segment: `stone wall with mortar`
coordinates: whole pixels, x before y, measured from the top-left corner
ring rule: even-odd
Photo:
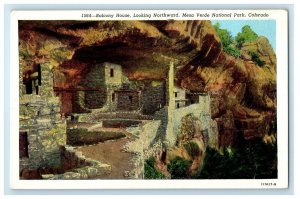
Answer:
[[[105,111],[111,111],[115,110],[116,106],[116,100],[113,100],[112,97],[114,91],[120,89],[124,80],[122,73],[122,67],[119,65],[105,62],[105,63],[96,65],[92,67],[85,77],[80,83],[79,86],[88,89],[92,89],[88,91],[84,91],[84,102],[81,106],[84,104],[85,107],[89,109],[94,109],[105,108]],[[111,70],[113,71],[111,74]]]
[[[121,85],[122,83],[122,75],[123,77],[122,71],[122,67],[120,65],[106,62],[102,65],[104,66],[105,82],[106,85]],[[112,74],[111,72],[112,70]]]
[[[161,149],[161,142],[160,140],[156,141],[154,140],[156,139],[159,127],[160,127],[161,121],[157,120],[152,120],[154,121],[146,121],[141,125],[137,127],[130,127],[126,129],[128,131],[134,135],[137,139],[134,140],[127,143],[126,144],[123,149],[124,151],[136,154],[136,156],[131,160],[130,164],[134,165],[132,170],[127,172],[126,176],[127,178],[136,179],[142,179],[144,174],[144,161],[150,157],[151,156],[155,156],[157,150]]]
[[[173,105],[166,107],[157,113],[157,119],[161,119],[163,127],[162,125],[159,129],[165,130],[166,135],[165,142],[170,146],[175,146],[177,137],[182,118],[189,114],[193,114],[195,116],[200,120],[201,124],[201,130],[208,138],[208,145],[215,148],[218,148],[218,129],[217,122],[211,119],[210,99],[210,95],[199,95],[199,103],[176,109]]]
[[[105,84],[105,72],[104,68],[102,64],[98,64],[90,68],[90,70],[87,74],[84,79],[83,78],[79,84],[79,87],[82,87],[86,89],[91,89],[91,90],[85,92],[84,97],[85,95],[84,101],[85,107],[90,109],[99,108],[103,107],[107,99],[106,89]],[[92,89],[101,89],[103,90],[94,90]]]
[[[139,91],[129,90],[119,90],[114,93],[116,93],[117,101],[117,110],[120,111],[132,111],[136,110],[140,108],[140,93]]]
[[[59,98],[55,96],[53,89],[53,76],[51,64],[45,63],[41,65],[41,84],[39,87],[39,91],[38,96],[36,93],[32,94],[26,94],[20,77],[20,89],[19,112],[19,130],[27,133],[28,149],[28,157],[20,157],[20,171],[23,169],[36,169],[40,167],[56,167],[60,165],[60,152],[59,147],[66,144],[66,126],[65,121],[62,120],[60,113],[60,102]],[[20,70],[20,76],[22,76],[22,72]]]
[[[68,180],[83,179],[87,179],[94,178],[101,175],[109,174],[111,171],[111,166],[92,159],[86,158],[83,156],[81,152],[77,151],[72,147],[68,146],[69,147],[61,147],[61,167],[68,172],[66,172],[62,174],[54,175],[47,175],[41,176],[45,179],[54,180]]]
[[[160,109],[166,105],[166,95],[165,82],[147,82],[146,84],[145,82],[145,87],[142,92],[141,98],[142,110],[143,114],[153,114]]]

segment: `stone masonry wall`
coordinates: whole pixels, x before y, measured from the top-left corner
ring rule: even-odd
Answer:
[[[104,66],[105,74],[105,84],[108,85],[121,85],[122,83],[122,67],[120,65],[116,64],[108,63],[106,62],[102,65]]]
[[[201,130],[208,138],[208,145],[212,147],[217,148],[218,146],[218,129],[216,121],[212,120],[211,117],[210,103],[210,99],[209,95],[202,95],[204,96],[199,96],[199,103],[190,105],[190,106],[180,108],[176,109],[172,109],[170,105],[168,108],[168,115],[167,128],[166,133],[167,131],[166,138],[167,142],[170,146],[174,146],[176,142],[177,136],[181,122],[182,118],[189,114],[193,114],[195,116],[200,120],[201,124]]]
[[[121,91],[116,92],[117,96],[117,110],[120,111],[131,111],[136,110],[139,108],[140,104],[140,93],[136,91],[125,91],[119,90]]]
[[[134,140],[130,142],[129,142],[125,145],[123,150],[136,154],[136,158],[135,156],[133,160],[131,160],[131,164],[133,165],[133,170],[129,172],[128,173],[127,178],[138,179],[139,179],[143,178],[144,168],[144,161],[151,156],[155,156],[155,153],[158,148],[161,147],[161,143],[159,139],[156,143],[155,140],[156,136],[157,137],[158,130],[160,126],[161,122],[162,121],[156,120],[152,120],[154,121],[145,121],[145,123],[134,128],[127,128],[127,132],[128,131],[132,133],[139,138]]]
[[[99,64],[92,67],[83,80],[79,83],[79,87],[82,87],[86,89],[103,89],[101,90],[95,90],[85,91],[85,95],[84,102],[86,108],[92,109],[97,108],[101,108],[105,104],[107,96],[105,86],[105,73],[103,65]]]
[[[92,159],[87,158],[83,156],[81,152],[77,151],[72,147],[68,146],[69,147],[61,147],[61,159],[62,157],[61,166],[62,168],[68,172],[64,172],[66,173],[55,175],[46,175],[46,179],[55,180],[66,180],[85,179],[94,178],[101,175],[108,174],[111,172],[111,166]]]
[[[145,86],[144,90],[142,91],[141,102],[142,106],[143,104],[143,108],[142,110],[144,114],[153,114],[164,106],[165,106],[166,102],[166,94],[165,83],[163,82],[160,83],[162,84],[154,85],[152,84],[154,83],[148,82]]]
[[[20,171],[25,168],[28,169],[36,169],[40,167],[56,167],[60,165],[60,152],[59,147],[66,144],[66,123],[61,119],[60,110],[60,102],[59,98],[55,96],[53,89],[53,75],[51,70],[51,66],[47,63],[41,65],[42,73],[42,77],[41,86],[39,86],[39,91],[38,95],[34,94],[26,94],[20,81],[19,122],[19,129],[23,132],[27,132],[28,148],[28,157],[24,157],[20,158]]]

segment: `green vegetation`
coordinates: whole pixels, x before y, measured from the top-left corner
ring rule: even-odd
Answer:
[[[240,147],[236,148],[229,148],[224,150],[224,154],[220,154],[217,150],[211,148],[207,148],[203,167],[196,172],[192,177],[198,179],[268,179],[277,178],[277,149],[276,145],[274,146],[265,144],[260,140],[253,140],[249,141],[245,141]]]
[[[235,36],[235,40],[237,43],[237,47],[240,48],[241,48],[244,43],[247,42],[253,41],[257,39],[258,35],[252,30],[250,26],[247,25],[242,28],[242,32],[238,33],[236,37]]]
[[[91,132],[86,129],[80,128],[78,129],[68,129],[67,132],[67,144],[72,145],[79,146],[77,145],[93,144],[97,144],[95,143],[106,141],[106,140],[119,139],[126,136],[124,133],[118,132],[109,132],[95,131]]]
[[[188,174],[188,170],[190,167],[192,163],[193,162],[184,159],[178,156],[177,156],[167,165],[167,169],[170,174],[172,179],[183,179],[187,178]]]
[[[250,52],[251,58],[251,60],[261,67],[265,65],[265,62],[259,58],[258,53],[254,52]]]
[[[233,43],[234,43],[234,40],[230,32],[226,29],[222,29],[221,30],[219,22],[218,24],[217,22],[214,26],[221,40],[223,48],[224,51],[229,54],[235,57],[239,57],[240,55],[240,51],[237,49],[236,48]]]
[[[240,53],[239,49],[235,48],[235,47],[231,45],[225,48],[224,49],[225,52],[235,57],[240,57]]]
[[[164,179],[165,177],[162,173],[158,172],[155,168],[155,163],[156,161],[154,157],[152,155],[150,158],[145,161],[144,168],[144,178],[147,179]]]
[[[187,151],[189,155],[193,158],[199,155],[200,154],[200,150],[198,145],[197,144],[197,143],[190,141],[188,142],[183,145],[184,147]]]
[[[239,57],[240,55],[240,50],[244,43],[246,42],[250,42],[256,40],[259,36],[253,31],[249,25],[246,25],[242,27],[242,31],[238,33],[236,37],[233,38],[230,32],[226,29],[221,29],[219,23],[216,23],[214,26],[221,40],[223,48],[224,51],[229,54],[235,57]],[[263,66],[264,62],[256,59],[256,61],[255,61],[259,66]],[[257,57],[258,59],[258,55],[257,53]]]

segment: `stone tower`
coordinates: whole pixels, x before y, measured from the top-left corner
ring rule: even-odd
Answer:
[[[171,146],[175,145],[176,141],[176,136],[174,131],[173,128],[175,104],[174,87],[174,67],[173,62],[170,62],[169,70],[168,74],[167,85],[167,115],[168,119],[166,133],[166,141],[169,146]]]
[[[55,167],[60,166],[60,146],[66,145],[66,124],[61,117],[60,110],[61,105],[59,98],[55,96],[53,88],[53,75],[50,63],[39,64],[40,70],[38,73],[38,79],[36,76],[36,72],[29,74],[26,80],[27,90],[24,86],[23,75],[23,71],[20,71],[19,87],[20,91],[19,98],[19,148],[20,172],[24,169],[36,169],[40,167]],[[21,63],[20,68],[24,68]],[[32,82],[32,88],[30,85]],[[28,89],[29,87],[34,89]]]

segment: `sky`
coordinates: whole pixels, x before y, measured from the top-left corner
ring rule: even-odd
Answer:
[[[275,52],[276,48],[276,21],[274,20],[212,20],[213,25],[217,22],[221,23],[220,24],[220,28],[225,29],[226,29],[231,32],[231,36],[235,37],[239,31],[240,33],[242,28],[244,25],[249,25],[253,31],[257,33],[259,36],[263,36],[267,37],[272,46]]]

